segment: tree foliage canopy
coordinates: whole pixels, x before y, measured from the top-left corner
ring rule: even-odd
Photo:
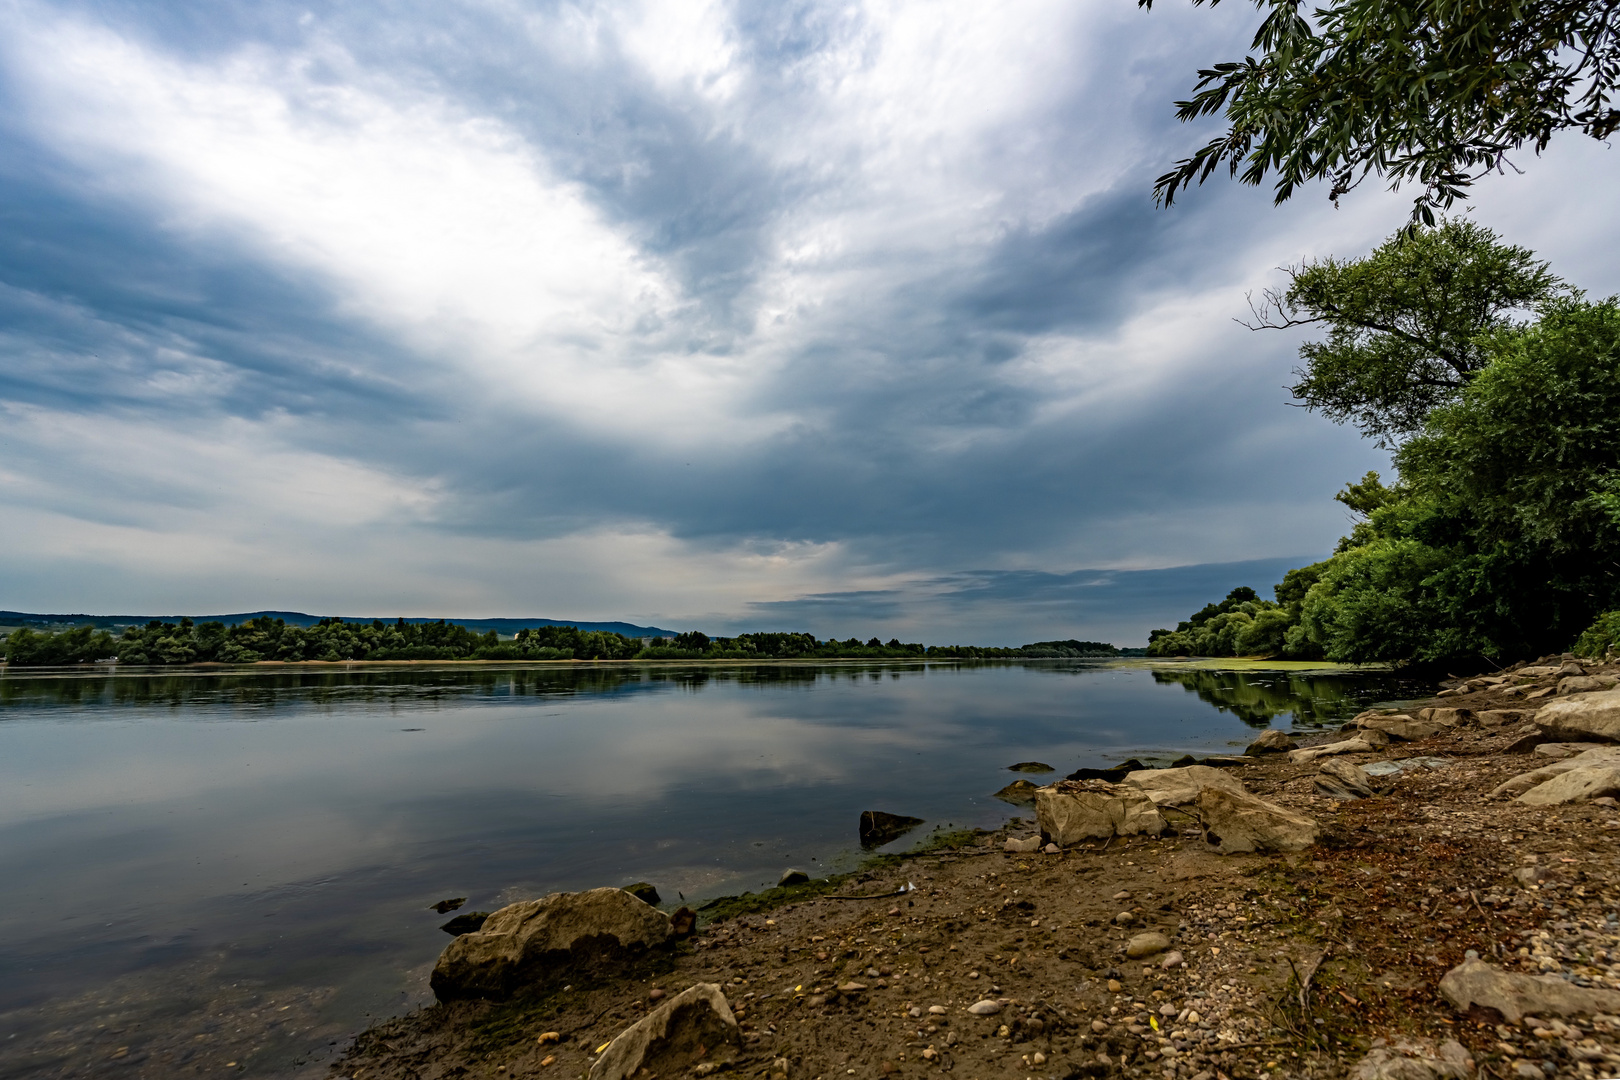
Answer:
[[[1326,340],[1302,344],[1292,392],[1297,400],[1338,423],[1349,421],[1386,446],[1419,429],[1432,409],[1452,400],[1486,363],[1488,349],[1481,336],[1516,325],[1511,313],[1539,308],[1573,292],[1526,248],[1502,244],[1494,231],[1462,218],[1392,236],[1365,258],[1350,260],[1327,258],[1288,268],[1289,288],[1266,293],[1253,329],[1321,324],[1327,328]]]
[[[1274,174],[1275,202],[1282,203],[1305,181],[1329,180],[1334,200],[1373,175],[1388,179],[1393,189],[1407,182],[1423,185],[1412,220],[1433,225],[1436,211],[1450,206],[1480,175],[1503,166],[1507,153],[1528,145],[1539,154],[1556,132],[1573,128],[1601,140],[1620,128],[1620,113],[1611,102],[1620,67],[1620,0],[1400,0],[1338,0],[1310,11],[1300,0],[1253,0],[1263,17],[1251,46],[1256,54],[1199,71],[1195,96],[1176,105],[1183,122],[1221,112],[1230,127],[1158,179],[1155,190],[1162,203],[1226,165],[1231,175],[1255,186]]]

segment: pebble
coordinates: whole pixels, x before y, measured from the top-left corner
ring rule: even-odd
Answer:
[[[838,986],[838,990],[843,993],[853,993],[863,991],[869,988],[865,984],[851,981]]]
[[[1000,1002],[993,999],[983,999],[966,1008],[970,1014],[981,1016],[988,1016],[998,1014],[1002,1009]]]
[[[1170,970],[1184,966],[1185,962],[1185,958],[1179,950],[1172,950],[1164,956],[1160,962],[1160,967],[1166,970]]]
[[[1161,933],[1149,931],[1136,935],[1129,939],[1126,948],[1126,956],[1132,959],[1139,959],[1162,952],[1169,948],[1170,943],[1168,938]]]
[[[1093,1032],[1101,1034],[1107,1031],[1109,1025],[1104,1021],[1100,1019],[1096,1019],[1091,1021],[1090,1025]]]
[[[1127,926],[1132,924],[1136,921],[1136,917],[1131,911],[1121,911],[1114,917],[1113,922],[1122,926]]]
[[[1107,988],[1110,993],[1120,993],[1123,988],[1122,984],[1117,980],[1111,978],[1107,983]]]
[[[944,1006],[938,1005],[931,1005],[927,1011],[933,1015],[944,1015],[948,1013],[948,1009]]]

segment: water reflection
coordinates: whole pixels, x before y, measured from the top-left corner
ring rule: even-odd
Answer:
[[[1309,728],[1338,723],[1377,702],[1410,699],[1431,692],[1432,686],[1389,673],[1372,673],[1351,675],[1279,670],[1273,671],[1167,670],[1156,667],[1151,674],[1159,684],[1177,684],[1223,713],[1234,715],[1253,728],[1268,728],[1280,717],[1289,717],[1295,726]]]
[[[0,1036],[0,1077],[34,1077],[97,1068],[125,1045],[121,1075],[158,1077],[234,1061],[251,1076],[289,1076],[371,1014],[392,1014],[426,999],[426,972],[445,941],[433,901],[463,895],[479,910],[554,891],[649,880],[672,903],[770,885],[787,865],[824,872],[860,858],[855,824],[869,809],[924,819],[902,847],[938,826],[994,826],[1022,810],[994,799],[1014,762],[1040,760],[1060,769],[1228,751],[1253,737],[1247,726],[1290,715],[1305,726],[1341,718],[1399,692],[1398,680],[1314,673],[1174,671],[1082,660],[1031,663],[910,663],[263,668],[202,671],[77,669],[0,675]]]

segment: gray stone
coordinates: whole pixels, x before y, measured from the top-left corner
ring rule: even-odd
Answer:
[[[555,893],[541,899],[512,904],[491,914],[478,931],[458,936],[439,956],[429,983],[440,1001],[464,998],[502,998],[529,982],[544,982],[569,969],[625,958],[664,944],[672,934],[670,917],[619,888],[601,888],[579,893]]]
[[[1516,798],[1519,804],[1546,806],[1620,795],[1620,767],[1593,765],[1572,769],[1534,787]]]
[[[872,810],[861,812],[858,825],[859,840],[863,847],[877,847],[892,842],[923,823],[924,819]]]
[[[995,1015],[1002,1011],[1003,1007],[999,1001],[992,999],[983,999],[967,1007],[967,1011],[971,1014],[979,1016],[986,1016]]]
[[[1008,838],[1004,844],[1004,850],[1011,853],[1027,853],[1039,851],[1042,846],[1042,838],[1037,835],[1023,838]]]
[[[1255,756],[1269,753],[1284,752],[1295,749],[1297,745],[1288,733],[1278,729],[1272,728],[1266,730],[1246,748],[1245,754]]]
[[[1022,805],[1033,803],[1038,786],[1025,779],[1018,779],[994,793],[994,797],[1010,803]]]
[[[779,879],[778,887],[788,886],[808,883],[811,879],[807,873],[801,870],[791,868],[784,871]]]
[[[1170,945],[1169,939],[1162,933],[1150,931],[1135,935],[1128,940],[1126,947],[1126,956],[1131,959],[1139,959],[1158,954],[1168,949]]]
[[[1388,738],[1403,741],[1416,741],[1431,737],[1444,729],[1438,722],[1417,720],[1404,715],[1394,715],[1382,715],[1364,719],[1359,717],[1351,723],[1363,731],[1377,731],[1385,734]]]
[[[1060,781],[1038,789],[1035,800],[1037,820],[1043,835],[1051,842],[1066,846],[1088,839],[1100,839],[1115,835],[1161,835],[1167,826],[1153,801],[1139,789],[1097,781]]]
[[[1495,797],[1512,798],[1521,795],[1535,787],[1565,773],[1579,768],[1603,766],[1620,767],[1620,747],[1600,746],[1563,760],[1559,760],[1511,778],[1497,786],[1490,794]]]
[[[1534,748],[1533,753],[1538,756],[1556,760],[1568,759],[1590,750],[1603,748],[1604,744],[1595,743],[1563,742],[1540,743]]]
[[[1454,1040],[1446,1040],[1437,1047],[1403,1040],[1391,1047],[1378,1047],[1369,1052],[1350,1074],[1352,1080],[1467,1080],[1473,1073],[1474,1063],[1465,1047]]]
[[[1199,765],[1159,770],[1146,770],[1129,774],[1122,783],[1140,789],[1158,806],[1182,807],[1196,803],[1200,792],[1206,787],[1246,794],[1246,788],[1238,778],[1220,769]]]
[[[1172,970],[1184,966],[1185,960],[1183,953],[1178,950],[1172,950],[1165,955],[1160,961],[1159,966],[1165,970]]]
[[[1567,1016],[1587,1014],[1620,1012],[1620,991],[1604,990],[1578,987],[1555,975],[1535,976],[1506,972],[1477,959],[1470,959],[1449,971],[1441,980],[1440,991],[1460,1012],[1476,1005],[1497,1010],[1511,1024],[1518,1025],[1526,1014]]]
[[[1556,692],[1558,696],[1614,689],[1620,681],[1616,676],[1608,675],[1581,675],[1561,678],[1558,684]]]
[[[1322,745],[1300,748],[1289,752],[1288,757],[1291,764],[1305,764],[1323,757],[1333,756],[1349,753],[1372,753],[1376,748],[1369,742],[1359,737],[1348,740]]]
[[[1370,797],[1379,793],[1370,775],[1360,767],[1351,762],[1340,759],[1330,759],[1322,764],[1314,782],[1314,790],[1319,794],[1342,800],[1352,800]]]
[[[650,1074],[676,1075],[703,1061],[716,1063],[734,1058],[742,1043],[738,1023],[719,985],[701,982],[673,997],[613,1039],[589,1071],[590,1080],[628,1080],[643,1070]]]
[[[1209,842],[1216,845],[1221,853],[1239,853],[1301,850],[1315,843],[1320,828],[1314,820],[1252,795],[1207,788],[1200,793],[1197,809]]]
[[[1572,740],[1587,740],[1613,743],[1620,740],[1620,689],[1592,693],[1574,694],[1550,702],[1538,709],[1533,721],[1541,731],[1555,733]]]

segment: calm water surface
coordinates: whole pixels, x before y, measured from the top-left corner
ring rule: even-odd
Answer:
[[[1370,704],[1428,692],[1387,675],[1209,671],[1088,662],[1020,664],[365,668],[189,673],[108,670],[0,674],[0,1077],[190,1075],[224,1068],[253,1075],[319,1075],[352,1031],[430,1000],[426,975],[447,938],[430,903],[464,895],[477,911],[554,891],[652,881],[667,901],[697,901],[772,884],[788,865],[829,872],[859,861],[855,822],[869,808],[927,819],[902,849],[938,825],[994,827],[1021,811],[992,798],[1013,762],[1038,759],[1064,771],[1121,760],[1233,751],[1265,726],[1308,727],[1341,719]]]

